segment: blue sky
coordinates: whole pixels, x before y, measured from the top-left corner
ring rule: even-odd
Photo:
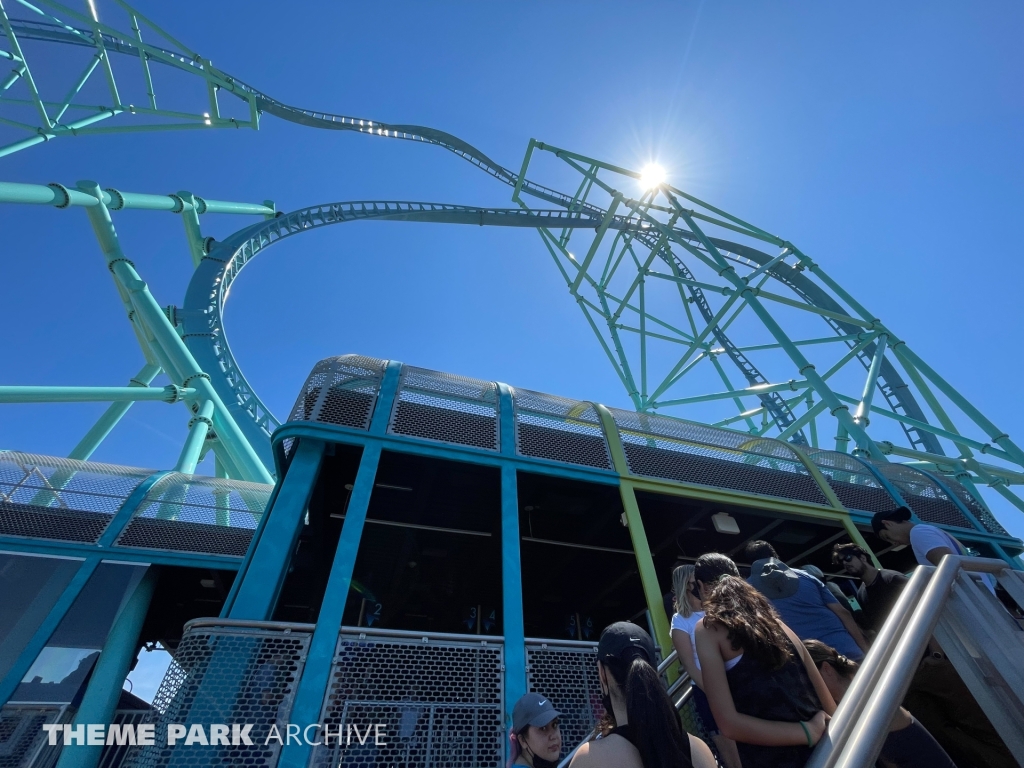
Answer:
[[[1016,232],[1024,182],[1024,96],[1020,87],[1024,9],[1019,3],[812,3],[324,3],[293,7],[255,2],[137,4],[145,13],[220,67],[287,103],[390,122],[427,125],[455,133],[506,165],[517,169],[530,137],[636,169],[653,159],[668,168],[671,183],[797,243],[1013,437],[1024,439],[1024,418],[1017,407],[1024,312],[1017,296],[1024,274]],[[356,352],[626,407],[629,401],[533,232],[375,222],[334,228],[279,245],[248,267],[233,289],[226,317],[231,346],[251,383],[279,417],[285,417],[308,370],[323,356]],[[64,139],[0,160],[2,180],[72,185],[83,177],[129,191],[165,193],[185,189],[210,199],[274,200],[282,211],[330,201],[390,199],[510,206],[508,189],[441,149],[306,129],[265,116],[260,131],[155,133]],[[82,210],[5,206],[0,208],[6,325],[0,383],[122,385],[143,363]],[[123,212],[115,220],[125,248],[161,304],[181,303],[191,270],[180,221],[169,213]],[[137,404],[94,459],[154,467],[174,465],[188,421],[180,406]],[[66,455],[103,406],[5,406],[0,412],[0,446]],[[203,232],[222,239],[245,221],[210,216]],[[1019,536],[1018,514],[1006,522]]]

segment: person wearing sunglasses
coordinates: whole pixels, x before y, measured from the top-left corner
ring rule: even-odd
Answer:
[[[872,562],[868,553],[855,543],[835,544],[832,554],[832,561],[849,575],[861,580],[857,595],[857,600],[861,607],[861,619],[866,630],[878,633],[909,580],[905,575],[893,570],[876,568]]]

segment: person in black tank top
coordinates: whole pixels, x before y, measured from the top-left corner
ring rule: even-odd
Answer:
[[[629,622],[618,622],[607,627],[602,634],[598,648],[598,669],[606,717],[598,727],[599,734],[595,740],[582,745],[573,758],[570,768],[715,768],[714,758],[708,746],[683,731],[677,714],[655,669],[656,655],[654,644],[647,632]]]
[[[733,573],[735,566],[726,556],[714,552],[698,559],[695,572],[707,615],[695,630],[696,645],[711,709],[723,734],[736,741],[744,768],[802,768],[825,730],[827,719],[836,706],[821,677],[797,636],[782,622],[766,597]]]
[[[956,764],[935,739],[906,709],[900,706],[890,726],[890,731],[878,755],[877,764],[880,768],[956,768]],[[843,698],[858,667],[857,663],[840,654],[833,648],[819,641],[807,640],[804,644],[821,673],[824,681],[837,702]]]

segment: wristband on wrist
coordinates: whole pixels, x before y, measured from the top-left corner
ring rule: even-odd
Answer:
[[[799,723],[803,730],[807,739],[807,746],[812,748],[813,744],[810,732],[804,720]]]

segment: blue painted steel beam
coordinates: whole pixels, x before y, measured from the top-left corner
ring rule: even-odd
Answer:
[[[323,442],[306,438],[299,441],[274,503],[264,514],[267,520],[230,609],[229,617],[234,619],[269,620],[287,573],[288,564],[294,552],[321,464],[325,446]]]
[[[83,562],[26,646],[21,652],[14,664],[0,683],[0,707],[7,703],[58,626],[100,563],[99,556],[93,556]]]
[[[112,723],[123,685],[139,647],[139,636],[148,611],[158,578],[158,569],[150,567],[118,615],[109,633],[93,670],[73,724]],[[64,747],[55,768],[96,768],[102,756],[104,746],[80,744]]]
[[[302,724],[319,722],[344,611],[351,585],[352,577],[381,454],[381,443],[376,441],[365,445],[351,494],[324,596],[290,718],[290,722]],[[310,747],[304,743],[285,745],[278,763],[278,768],[304,768],[309,760]]]
[[[871,475],[875,480],[879,482],[892,498],[897,506],[905,506],[913,512],[913,510],[896,487],[870,462],[855,454],[847,454],[854,460],[861,464]]]
[[[386,366],[369,428],[369,438],[363,433],[363,450],[348,505],[316,626],[290,718],[293,723],[310,723],[319,722],[344,611],[350,590],[353,572],[368,511],[383,445],[380,437],[385,435],[397,394],[402,364],[390,360]],[[284,747],[278,764],[279,768],[303,768],[308,762],[310,747],[303,743]]]
[[[117,537],[129,522],[142,503],[149,492],[157,482],[170,473],[168,470],[152,474],[140,483],[132,492],[121,506],[99,538],[96,545],[99,548],[109,547],[113,545]]]
[[[504,711],[509,718],[515,702],[527,691],[525,645],[525,628],[522,589],[521,549],[516,464],[509,462],[501,464],[501,530],[504,661],[505,667],[504,684]],[[502,456],[515,457],[515,427],[512,395],[507,385],[499,384],[500,448]]]

